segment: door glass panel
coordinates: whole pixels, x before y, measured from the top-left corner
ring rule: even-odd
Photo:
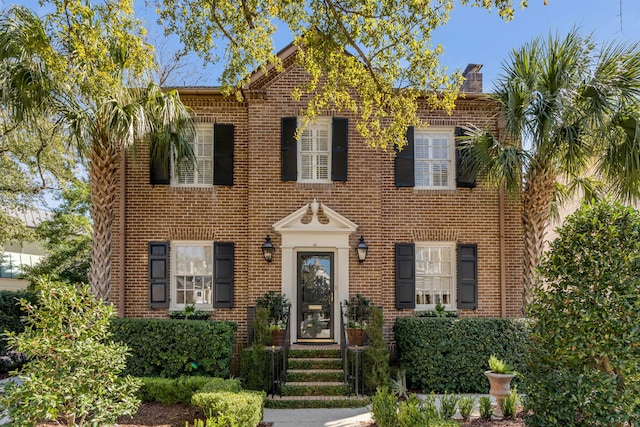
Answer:
[[[298,253],[298,323],[299,327],[298,338],[304,340],[333,340],[332,318],[333,282],[333,253]]]

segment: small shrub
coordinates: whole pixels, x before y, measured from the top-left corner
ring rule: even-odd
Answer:
[[[241,357],[241,374],[244,381],[243,386],[248,389],[255,390],[264,390],[265,367],[266,353],[264,346],[268,343],[270,339],[268,327],[268,319],[269,313],[267,308],[256,308],[256,317],[254,320],[254,335],[251,348],[244,351]]]
[[[421,405],[422,409],[425,413],[428,419],[436,419],[440,417],[440,413],[436,405],[436,397],[433,392],[429,394],[426,394],[423,401]]]
[[[421,405],[415,394],[411,394],[407,400],[400,402],[398,409],[398,420],[397,427],[408,427],[423,426],[427,425],[428,419],[427,414],[422,410]]]
[[[469,419],[475,402],[474,398],[470,397],[461,397],[458,403],[458,408],[461,416],[465,421]]]
[[[265,393],[261,391],[243,391],[238,393],[224,392],[195,393],[192,399],[192,404],[202,408],[208,420],[219,420],[223,416],[228,426],[241,427],[256,427],[262,419]]]
[[[366,327],[366,331],[368,338],[368,346],[365,350],[364,355],[364,385],[365,393],[372,394],[376,388],[381,385],[388,385],[390,378],[389,360],[390,356],[383,335],[383,327],[384,321],[382,309],[378,307],[369,307],[369,322]]]
[[[146,377],[142,378],[142,385],[138,391],[138,395],[143,402],[157,402],[167,404],[181,403],[190,405],[193,394],[199,391],[205,386],[213,380],[217,380],[217,378],[193,376],[191,377],[182,377],[175,379],[151,377]]]
[[[139,402],[134,395],[140,383],[132,377],[119,377],[125,366],[127,349],[124,345],[110,342],[109,320],[114,314],[114,307],[95,299],[86,285],[78,289],[68,284],[41,280],[35,285],[38,296],[37,306],[23,299],[20,303],[28,315],[24,331],[19,334],[7,333],[9,348],[27,355],[31,359],[22,369],[20,377],[22,383],[9,382],[5,385],[4,394],[0,395],[0,408],[5,408],[15,425],[32,426],[41,420],[56,420],[60,418],[68,425],[82,424],[99,425],[114,424],[118,416],[135,413]]]
[[[493,406],[490,398],[486,396],[482,396],[479,400],[479,408],[480,416],[481,418],[486,420],[491,419],[493,412]]]
[[[397,399],[387,386],[377,387],[376,393],[372,396],[372,414],[377,426],[380,427],[397,427],[398,420]]]
[[[392,379],[391,382],[392,389],[394,393],[397,397],[406,399],[408,396],[407,394],[408,390],[406,382],[406,371],[403,369],[399,369],[396,374],[396,379]]]
[[[461,398],[457,395],[453,394],[449,394],[445,392],[446,393],[442,395],[440,403],[440,414],[441,418],[446,419],[450,419],[455,415],[456,411],[456,406]]]
[[[515,417],[517,410],[517,405],[519,401],[519,397],[518,396],[517,391],[514,387],[510,392],[509,396],[500,400],[500,406],[502,414],[504,418],[511,418]]]

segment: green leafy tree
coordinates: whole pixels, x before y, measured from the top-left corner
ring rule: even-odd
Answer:
[[[588,197],[597,193],[596,180],[605,183],[608,190],[626,198],[640,196],[640,127],[638,104],[640,92],[640,49],[638,44],[609,43],[598,47],[591,36],[583,36],[575,28],[564,37],[557,36],[541,37],[513,51],[503,65],[503,72],[491,97],[499,106],[505,129],[500,136],[478,129],[469,129],[469,140],[463,150],[465,160],[462,167],[474,172],[486,174],[490,181],[521,193],[524,246],[524,303],[529,300],[539,258],[543,253],[545,235],[554,202],[562,192],[557,191],[564,182],[564,190],[580,190]]]
[[[384,149],[404,146],[407,126],[420,124],[417,116],[418,98],[424,95],[427,108],[441,108],[451,112],[462,80],[459,71],[448,74],[439,59],[444,47],[431,44],[432,31],[447,21],[455,3],[451,0],[361,0],[355,1],[335,0],[313,1],[285,0],[235,1],[187,0],[154,0],[167,33],[178,35],[187,51],[196,52],[209,62],[225,61],[220,83],[226,92],[242,96],[241,90],[250,80],[254,69],[265,73],[281,71],[283,65],[274,50],[273,39],[279,25],[286,27],[291,34],[297,54],[296,61],[308,74],[310,80],[294,89],[292,97],[307,102],[305,116],[310,119],[329,108],[353,112],[356,117],[356,127],[370,146]],[[513,0],[460,0],[461,5],[497,9],[500,16],[507,20],[513,17]],[[524,7],[528,1],[523,0],[519,3]]]
[[[37,277],[47,276],[63,281],[73,283],[88,283],[88,275],[91,257],[92,229],[89,216],[90,206],[90,190],[87,181],[74,179],[71,187],[63,190],[61,195],[62,203],[53,210],[53,219],[42,222],[35,231],[38,239],[44,242],[47,255],[42,261],[34,266],[28,266],[24,267],[23,277],[29,279],[33,284]]]
[[[11,7],[0,16],[0,77],[0,101],[8,119],[30,129],[37,127],[42,120],[56,129],[69,146],[74,146],[78,154],[86,159],[91,190],[91,215],[93,222],[93,245],[89,279],[94,295],[108,301],[111,276],[111,245],[114,202],[118,191],[118,170],[124,151],[135,144],[151,141],[151,155],[156,158],[166,157],[170,146],[174,147],[173,153],[178,161],[184,158],[193,159],[193,153],[187,141],[194,133],[193,121],[189,110],[180,102],[177,92],[164,92],[147,78],[152,62],[151,47],[144,42],[144,29],[133,16],[132,0],[104,0],[100,2],[85,0],[39,0],[40,5],[49,5],[52,12],[42,19],[29,9],[19,6]]]
[[[535,426],[611,426],[634,425],[640,417],[640,408],[637,391],[640,387],[640,374],[637,367],[640,356],[640,331],[637,326],[640,315],[640,213],[632,208],[605,202],[582,206],[576,213],[568,217],[540,266],[540,272],[545,285],[536,290],[529,311],[533,319],[530,371],[526,378],[526,403],[530,411],[526,425]]]
[[[36,425],[37,421],[63,419],[67,426],[100,425],[114,424],[119,415],[131,414],[135,412],[139,403],[135,395],[140,383],[131,377],[118,377],[125,366],[127,349],[123,344],[110,342],[109,322],[114,313],[113,307],[95,299],[86,285],[79,289],[64,283],[42,280],[37,285],[38,301],[36,306],[23,299],[20,303],[28,315],[25,330],[19,334],[8,332],[8,344],[11,349],[26,354],[30,360],[19,373],[21,384],[10,382],[5,385],[4,394],[0,395],[0,408],[5,408],[14,424],[27,427]]]

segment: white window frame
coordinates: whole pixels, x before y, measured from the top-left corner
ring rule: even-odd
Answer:
[[[316,119],[316,123],[309,123],[306,128],[300,132],[300,137],[297,142],[297,146],[298,182],[305,183],[331,183],[331,167],[332,145],[332,121],[330,117],[321,117]],[[312,132],[313,149],[305,152],[312,157],[312,170],[313,178],[303,178],[303,160],[302,141],[305,133]],[[314,134],[320,130],[327,130],[327,151],[317,149],[317,136]],[[326,156],[327,160],[327,178],[317,178],[318,166],[318,158]],[[298,123],[302,122],[303,118],[298,118]]]
[[[431,303],[426,303],[427,292],[420,292],[419,283],[421,277],[450,277],[449,302],[447,303],[440,302],[447,310],[455,310],[456,306],[457,296],[457,247],[455,242],[445,241],[434,241],[430,242],[424,242],[416,243],[415,248],[415,271],[416,289],[415,293],[416,303],[416,310],[434,310],[438,302],[432,299]],[[450,250],[451,258],[450,275],[440,274],[419,274],[418,268],[419,258],[419,253],[421,249],[427,249],[429,248],[446,248]]]
[[[197,150],[194,148],[195,162],[193,166],[194,182],[180,182],[180,178],[178,174],[178,165],[175,161],[174,156],[171,156],[172,160],[171,168],[172,172],[171,185],[177,187],[213,187],[213,180],[214,176],[213,172],[214,160],[214,123],[196,123],[195,130],[195,143],[200,144],[211,143],[211,155],[209,156],[202,155],[198,156]],[[199,162],[210,162],[210,167],[202,168],[203,169],[208,169],[207,172],[211,174],[211,178],[210,182],[204,182],[205,180],[198,166]],[[204,140],[209,138],[209,141]]]
[[[183,310],[187,304],[184,303],[178,304],[177,273],[177,248],[180,246],[211,247],[211,259],[209,260],[211,263],[211,303],[195,303],[195,310],[212,311],[213,307],[215,287],[214,282],[214,242],[208,241],[170,241],[170,248],[170,309],[175,310]],[[203,275],[193,274],[195,276],[201,276]]]
[[[420,128],[414,129],[414,160],[415,182],[415,188],[422,189],[436,190],[441,189],[455,189],[455,179],[456,173],[455,166],[455,129],[448,127],[430,127],[428,128]],[[447,137],[447,159],[433,159],[434,146],[429,144],[427,156],[420,156],[419,143],[426,137],[430,142],[436,136]],[[438,175],[432,171],[437,163],[442,164],[446,164],[447,170],[447,183],[436,185],[433,184],[433,178]],[[423,178],[425,174],[421,172],[427,168],[429,169],[430,184],[425,184]]]

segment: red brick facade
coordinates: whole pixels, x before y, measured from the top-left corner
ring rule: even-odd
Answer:
[[[181,92],[182,100],[196,112],[199,121],[235,125],[233,185],[208,188],[184,188],[150,184],[148,151],[143,148],[128,156],[126,169],[124,299],[124,317],[167,317],[168,309],[151,309],[149,303],[148,263],[147,242],[185,240],[235,242],[233,308],[215,309],[213,319],[232,320],[238,324],[237,343],[246,343],[247,307],[255,304],[255,299],[269,290],[282,291],[283,255],[281,236],[272,229],[273,225],[315,199],[357,225],[359,229],[349,236],[348,277],[348,294],[361,293],[384,309],[386,337],[390,338],[395,317],[413,315],[413,309],[396,310],[394,247],[396,243],[443,241],[477,245],[477,310],[458,310],[461,316],[479,317],[520,316],[522,299],[521,268],[522,245],[519,201],[508,194],[501,200],[498,190],[479,180],[476,188],[457,188],[449,190],[421,190],[410,187],[396,187],[394,180],[394,159],[392,154],[367,148],[355,129],[355,118],[347,114],[328,111],[326,115],[348,118],[348,180],[322,184],[308,184],[281,180],[281,118],[298,116],[305,103],[291,101],[290,91],[305,77],[301,70],[289,66],[286,71],[270,79],[257,80],[245,94],[246,102],[223,98],[216,89],[186,89]],[[469,124],[499,132],[490,103],[471,95],[459,100],[452,115],[421,108],[419,116],[433,126],[453,127]],[[122,236],[119,230],[122,218],[117,214],[114,225],[112,301],[119,305]],[[266,235],[271,235],[276,250],[273,262],[265,263],[260,248]],[[359,264],[354,249],[361,234],[370,248],[366,261]],[[502,296],[501,280],[506,290]]]

